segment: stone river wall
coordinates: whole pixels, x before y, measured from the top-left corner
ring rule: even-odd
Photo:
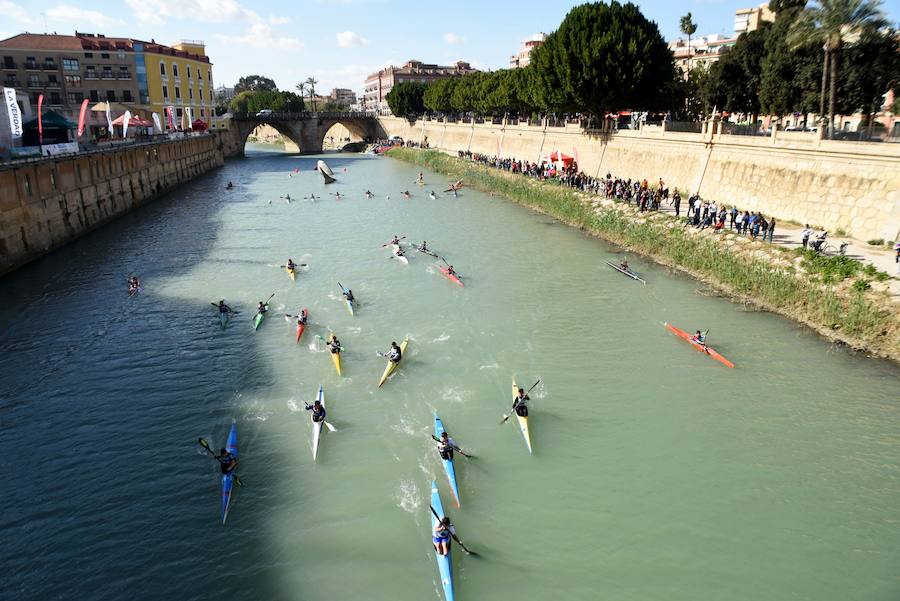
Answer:
[[[668,187],[690,193],[697,192],[704,198],[802,224],[807,223],[833,232],[838,229],[859,239],[900,240],[900,144],[819,140],[817,135],[797,132],[777,132],[772,136],[751,136],[731,135],[714,131],[718,124],[711,124],[704,133],[671,132],[660,126],[615,131],[583,130],[576,123],[558,127],[547,126],[459,123],[421,120],[411,123],[401,118],[383,117],[378,119],[388,135],[395,135],[452,153],[459,150],[536,161],[554,151],[576,157],[582,170],[593,176],[609,173],[621,177],[649,180],[653,184],[662,178]]]

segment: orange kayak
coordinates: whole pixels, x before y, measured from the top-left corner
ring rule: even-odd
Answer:
[[[305,325],[298,322],[296,329],[296,343],[300,344],[299,343],[305,329]],[[303,315],[308,318],[308,311],[305,307],[302,311]]]
[[[691,335],[684,331],[668,323],[664,323],[666,328],[673,333],[691,344],[697,351],[702,352],[730,368],[734,368],[735,367],[733,363],[705,344],[701,344],[693,340]]]

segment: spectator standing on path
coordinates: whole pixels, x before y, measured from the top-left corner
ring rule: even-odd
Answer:
[[[809,224],[805,224],[805,226],[801,233],[802,235],[802,248],[807,248],[809,239],[813,232],[810,228]]]
[[[681,198],[677,190],[673,193],[673,202],[675,210],[675,214],[676,218],[680,216],[680,210]]]
[[[773,217],[769,220],[767,235],[769,243],[772,243],[773,241],[774,232],[776,223],[776,219]]]
[[[742,230],[743,222],[744,218],[744,214],[739,212],[735,210],[732,214],[737,216],[733,217],[734,221],[735,229],[738,234],[740,234]]]
[[[731,207],[730,216],[730,229],[734,229],[736,223],[736,219],[738,214],[738,210],[736,206]]]

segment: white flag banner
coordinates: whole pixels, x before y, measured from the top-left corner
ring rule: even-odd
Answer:
[[[127,132],[130,121],[132,116],[130,111],[126,110],[123,121],[123,138],[127,136]]]
[[[189,106],[185,109],[187,116],[187,121],[188,129],[192,129],[193,119],[192,110]]]
[[[21,112],[16,101],[16,92],[14,88],[3,87],[3,94],[6,106],[10,125],[11,135],[13,139],[18,139],[22,137],[23,133],[23,124]]]
[[[160,117],[158,113],[154,112],[152,115],[152,119],[158,134],[159,133],[163,133],[163,128],[161,122]]]
[[[112,138],[114,133],[114,129],[112,124],[111,111],[110,107],[109,102],[107,102],[106,109],[106,116],[108,124],[108,129],[110,138]]]

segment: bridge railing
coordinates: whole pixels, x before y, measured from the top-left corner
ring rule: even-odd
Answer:
[[[320,112],[304,111],[302,112],[275,112],[262,114],[249,112],[241,113],[233,113],[232,118],[237,121],[245,121],[268,122],[293,120],[304,119],[351,119],[374,118],[377,114],[373,111]]]

